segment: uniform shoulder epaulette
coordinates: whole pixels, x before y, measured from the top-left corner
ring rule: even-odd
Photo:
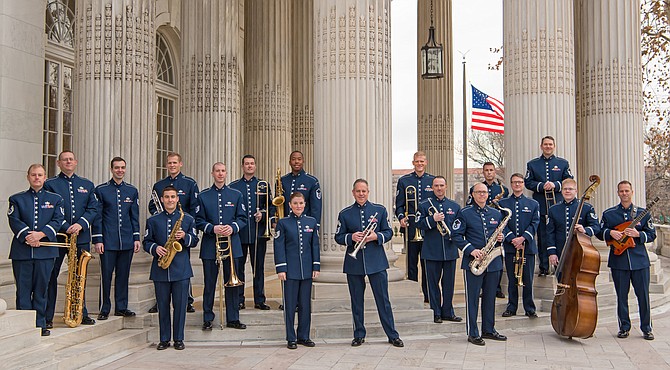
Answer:
[[[316,182],[320,181],[314,176],[306,172],[304,174],[308,177],[312,179]]]
[[[201,195],[208,192],[212,190],[212,187],[209,187],[205,189],[201,191],[200,190],[200,195]]]
[[[348,210],[353,208],[353,204],[351,205],[350,205],[342,209],[339,213],[340,214],[344,213],[344,212],[348,211]]]

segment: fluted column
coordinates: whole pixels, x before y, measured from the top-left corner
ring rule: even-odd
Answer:
[[[211,182],[211,165],[219,160],[227,165],[229,179],[237,177],[239,173],[241,154],[241,110],[243,34],[243,0],[212,1],[204,0],[181,1],[182,36],[181,40],[182,50],[181,93],[180,105],[181,117],[177,146],[178,150],[184,157],[184,171],[196,179],[203,187]]]
[[[503,4],[504,46],[504,80],[506,168],[507,173],[519,172],[524,174],[527,161],[541,154],[540,141],[543,136],[550,135],[556,139],[557,155],[566,158],[570,163],[574,175],[576,168],[575,83],[574,70],[573,0],[505,0]]]
[[[586,175],[599,174],[602,181],[597,195],[592,201],[599,213],[619,202],[616,185],[621,180],[630,180],[635,192],[634,204],[645,205],[644,159],[643,154],[643,117],[642,70],[640,52],[640,2],[636,0],[581,0],[576,2],[576,32],[580,41],[576,50],[578,74],[577,78],[579,134],[581,141],[579,148],[581,171],[584,175],[579,186],[586,184]]]
[[[315,51],[314,55],[315,81],[315,173],[320,180],[324,196],[323,216],[321,226],[322,248],[320,281],[345,281],[342,266],[345,248],[334,242],[338,211],[354,202],[351,191],[355,178],[366,178],[370,184],[370,200],[383,205],[392,213],[391,134],[390,36],[390,0],[323,0],[314,3]],[[390,280],[400,280],[404,274],[395,267],[388,271]],[[395,258],[389,242],[386,247],[391,264]]]
[[[453,67],[451,20],[452,0],[433,0],[433,22],[436,32],[436,41],[442,43],[444,52],[444,68],[445,76],[441,79],[430,79],[424,80],[417,73],[418,97],[417,117],[418,143],[418,149],[426,153],[428,161],[428,173],[445,176],[448,185],[448,191],[453,195],[454,142],[453,137],[454,126],[453,117]],[[422,47],[427,41],[429,28],[431,24],[431,0],[418,0],[417,45]],[[421,71],[421,57],[417,51],[417,59],[418,71]]]
[[[313,0],[293,0],[292,5],[291,35],[292,47],[292,149],[302,151],[305,159],[305,168],[307,172],[313,172],[314,165],[314,111],[313,46],[314,39],[313,34]]]
[[[276,168],[280,167],[284,174],[288,169],[288,161],[291,150],[291,98],[291,14],[291,5],[289,0],[266,1],[262,0],[246,0],[245,21],[251,26],[246,29],[245,42],[245,53],[247,62],[245,66],[245,91],[244,148],[245,152],[255,155],[260,178],[271,179],[275,176]]]
[[[77,2],[76,25],[74,93],[75,91],[74,149],[79,161],[77,172],[84,175],[97,184],[110,179],[109,162],[114,156],[122,156],[128,163],[127,181],[135,185],[142,194],[153,184],[155,171],[156,134],[155,57],[154,0],[85,0]]]

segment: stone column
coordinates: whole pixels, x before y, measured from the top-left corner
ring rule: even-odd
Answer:
[[[271,180],[275,177],[277,167],[281,168],[282,174],[287,172],[289,156],[291,149],[291,56],[291,5],[289,0],[266,1],[262,0],[247,0],[245,15],[247,24],[252,25],[246,30],[245,41],[245,53],[247,62],[245,66],[245,88],[244,151],[256,157],[259,178]],[[236,165],[241,158],[236,158]]]
[[[568,159],[574,175],[576,168],[576,146],[573,7],[573,0],[505,0],[503,4],[504,46],[504,79],[506,170],[507,174],[516,172],[525,173],[526,163],[541,154],[540,141],[543,136],[550,135],[556,139],[557,148],[556,155]]]
[[[313,0],[292,1],[291,39],[292,45],[292,149],[302,151],[305,158],[305,171],[312,173],[314,168],[314,109],[313,46],[314,41],[313,32]]]
[[[579,103],[577,110],[579,123],[578,132],[581,139],[579,150],[580,167],[583,177],[579,183],[582,188],[587,182],[587,175],[598,174],[602,180],[597,194],[591,201],[599,213],[619,202],[617,195],[617,183],[624,179],[632,182],[635,193],[634,204],[645,205],[644,159],[643,154],[643,117],[642,70],[640,52],[640,2],[624,0],[581,0],[576,2],[576,32],[580,41],[576,50],[578,74],[577,89]]]
[[[417,51],[417,58],[418,72],[417,76],[418,94],[417,121],[418,139],[418,149],[426,153],[428,161],[428,173],[445,176],[448,185],[449,197],[453,196],[454,189],[453,172],[454,165],[453,114],[453,71],[451,19],[452,5],[452,0],[433,0],[433,24],[436,30],[436,42],[442,43],[444,52],[444,67],[445,77],[441,79],[430,79],[424,80],[420,77],[421,65],[421,57]],[[431,2],[427,0],[419,0],[418,5],[417,44],[419,48],[427,42],[428,30],[431,24]]]
[[[335,244],[334,237],[339,210],[355,202],[350,192],[355,178],[366,178],[370,184],[370,201],[384,205],[392,213],[391,134],[390,36],[390,0],[323,0],[314,3],[315,51],[314,55],[315,81],[315,174],[320,180],[324,196],[323,218],[321,225],[322,248],[321,261],[322,265],[321,282],[345,282],[345,275],[341,272],[345,247]],[[398,268],[391,268],[389,272],[389,280],[401,280],[404,274]],[[386,251],[392,264],[396,259],[389,242]]]
[[[74,150],[79,160],[78,173],[83,174],[96,184],[110,179],[109,162],[114,156],[122,156],[128,163],[127,181],[138,187],[142,198],[154,182],[155,170],[156,134],[155,57],[154,0],[85,0],[77,2],[75,56],[75,85]]]
[[[239,173],[241,154],[241,92],[242,87],[244,0],[215,1],[190,0],[181,2],[182,35],[181,39],[182,57],[180,115],[179,134],[177,140],[178,151],[184,156],[184,172],[195,178],[203,189],[211,183],[211,166],[218,161],[226,163],[228,171],[228,179],[234,179]]]

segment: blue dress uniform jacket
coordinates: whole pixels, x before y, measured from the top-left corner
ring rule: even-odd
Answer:
[[[393,233],[388,220],[388,214],[385,208],[381,205],[367,201],[364,205],[355,203],[339,212],[338,219],[338,224],[335,236],[335,240],[338,244],[347,246],[346,253],[344,259],[343,271],[347,274],[360,275],[368,275],[388,269],[389,266],[383,245],[392,239]],[[353,233],[364,230],[370,222],[378,222],[375,231],[378,239],[367,243],[358,253],[356,260],[348,254],[353,252],[355,243],[352,238]],[[377,212],[376,218],[371,217]]]
[[[242,251],[239,232],[247,225],[247,217],[242,194],[240,192],[225,185],[218,189],[215,184],[211,187],[206,189],[201,192],[198,197],[198,205],[196,208],[196,222],[197,228],[203,232],[200,254],[200,259],[207,260],[216,260],[216,235],[213,230],[215,225],[231,225],[233,230],[231,237],[234,258],[242,257]]]
[[[313,217],[302,215],[298,217],[294,214],[280,220],[277,225],[274,241],[274,255],[276,270],[277,273],[284,272],[287,274],[287,279],[298,280],[312,279],[312,271],[320,271],[320,256],[318,227],[316,221]]]
[[[181,206],[184,211],[195,217],[198,193],[199,193],[198,186],[195,180],[185,175],[180,172],[173,178],[169,176],[155,183],[152,190],[155,191],[159,198],[162,196],[163,189],[168,186],[172,186],[176,188]],[[155,214],[158,210],[151,199],[148,206],[150,214]]]
[[[406,210],[406,188],[411,185],[415,187],[417,191],[417,201],[416,206],[418,207],[420,203],[433,195],[432,184],[434,179],[433,175],[424,172],[423,176],[418,176],[414,171],[399,178],[397,185],[397,188],[395,202],[395,214],[398,220],[402,220],[405,216],[406,211],[410,214],[417,211],[413,209]],[[415,226],[416,228],[414,217],[410,217],[408,231],[410,238],[415,234]]]
[[[457,214],[456,219],[452,226],[452,239],[459,249],[463,251],[463,256],[461,266],[462,269],[469,269],[469,263],[474,259],[470,253],[475,249],[482,249],[498,226],[503,218],[501,212],[488,206],[482,208],[476,205],[463,207]],[[493,272],[502,270],[503,263],[500,256],[492,261],[487,268],[486,272]]]
[[[158,261],[159,257],[156,252],[157,246],[164,246],[173,228],[180,216],[180,212],[176,210],[171,214],[166,211],[150,217],[147,221],[145,234],[143,242],[143,247],[145,251],[154,257],[151,268],[150,277],[151,281],[157,281],[170,282],[188,279],[192,277],[193,273],[188,253],[183,252],[177,252],[172,262],[168,268],[164,269],[158,266]],[[196,246],[199,241],[194,218],[188,214],[185,214],[181,224],[181,228],[186,234],[183,239],[179,240],[183,248],[191,248]]]
[[[46,190],[43,188],[36,192],[32,188],[10,196],[8,212],[9,225],[14,235],[11,241],[9,259],[15,260],[55,259],[58,255],[57,247],[44,247],[34,248],[25,243],[29,231],[40,231],[46,234],[48,241],[56,242],[56,234],[64,220],[63,201],[60,195]]]
[[[292,172],[281,177],[281,181],[284,192],[285,200],[284,207],[285,215],[290,214],[289,199],[291,194],[296,191],[300,192],[304,195],[306,204],[305,205],[304,215],[314,217],[319,225],[320,225],[322,213],[322,195],[320,185],[318,179],[302,170],[295,176]]]
[[[134,249],[134,241],[140,241],[139,208],[139,199],[138,190],[132,185],[125,182],[118,184],[113,180],[109,180],[108,182],[100,185],[95,188],[95,193],[99,201],[99,208],[98,212],[99,216],[93,224],[93,243],[104,243],[106,250],[130,250]]]
[[[561,193],[562,185],[562,180],[573,177],[570,171],[568,161],[562,158],[553,155],[547,158],[542,155],[540,157],[533,159],[527,163],[527,170],[525,180],[525,187],[533,192],[533,198],[539,203],[541,215],[547,215],[545,194],[543,187],[546,182],[551,182],[555,184],[554,194],[557,203],[564,199]]]
[[[637,238],[633,238],[636,247],[626,249],[621,255],[615,255],[611,247],[608,262],[608,267],[615,269],[626,270],[636,270],[645,268],[650,266],[649,256],[646,248],[644,244],[652,242],[656,239],[656,231],[649,213],[634,227],[641,235]],[[620,203],[616,206],[608,209],[603,213],[601,223],[601,231],[598,236],[602,240],[608,242],[612,240],[611,231],[619,224],[632,221],[636,215],[644,211],[646,209],[632,205],[625,209]]]
[[[549,222],[547,225],[547,250],[550,255],[558,255],[560,259],[570,227],[578,207],[580,200],[576,199],[568,203],[561,202],[549,208]],[[597,235],[600,231],[599,221],[592,205],[588,203],[584,203],[581,214],[577,222],[584,227],[586,234],[590,237]]]
[[[489,194],[487,204],[491,204],[492,200],[498,195],[502,193],[504,195],[501,197],[505,198],[509,196],[509,190],[499,181],[495,181],[489,185],[485,180],[481,182],[486,185],[488,189]],[[474,202],[472,195],[474,189],[474,185],[470,187],[468,200],[467,199],[466,205],[472,205]]]
[[[260,222],[256,223],[254,215],[258,209],[262,210],[265,209],[265,201],[263,197],[261,199],[262,204],[257,204],[257,187],[259,180],[254,175],[251,179],[247,180],[243,177],[230,183],[229,187],[238,191],[242,194],[246,210],[246,226],[242,228],[239,233],[240,239],[242,244],[255,244],[256,238],[263,235],[266,225],[268,216],[272,217],[275,208],[272,204],[272,197],[270,187],[267,188],[270,210],[267,212],[262,212],[262,217]]]
[[[78,223],[82,228],[77,237],[77,241],[81,248],[88,250],[90,249],[91,235],[91,228],[97,215],[98,209],[98,201],[94,193],[94,184],[90,181],[75,174],[70,177],[61,172],[56,176],[45,181],[44,189],[59,194],[63,199],[63,205],[65,218],[59,232],[64,232],[73,224]]]
[[[506,226],[504,232],[504,247],[506,254],[511,253],[515,253],[515,249],[511,241],[517,237],[522,236],[526,239],[525,250],[525,254],[537,254],[538,250],[535,238],[536,232],[540,222],[539,206],[538,202],[521,194],[518,198],[514,195],[500,200],[499,206],[511,210],[511,215],[510,220]]]
[[[441,261],[455,260],[459,258],[458,248],[452,242],[451,235],[442,236],[439,231],[433,217],[429,215],[428,211],[431,206],[429,199],[439,212],[444,213],[445,217],[444,221],[449,229],[452,226],[460,207],[457,203],[445,197],[441,200],[432,194],[428,199],[424,200],[419,206],[419,211],[417,221],[417,227],[424,231],[424,239],[421,258],[426,260]]]

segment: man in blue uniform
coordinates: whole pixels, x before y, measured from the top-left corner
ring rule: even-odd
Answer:
[[[291,172],[281,177],[281,181],[284,193],[283,195],[287,198],[295,191],[301,192],[305,196],[306,204],[304,214],[315,218],[320,226],[322,211],[322,195],[319,182],[317,178],[305,172],[303,168],[304,164],[304,157],[302,152],[295,150],[290,155],[290,160]],[[284,203],[284,215],[288,215],[290,211],[288,202]]]
[[[406,270],[408,280],[418,281],[418,264],[421,263],[421,286],[425,304],[429,301],[427,286],[425,262],[420,257],[422,246],[422,241],[413,241],[417,235],[416,220],[415,214],[418,210],[419,204],[433,194],[432,185],[434,177],[426,172],[427,160],[424,152],[419,151],[414,154],[412,163],[414,168],[414,171],[399,178],[397,185],[397,189],[395,201],[395,214],[400,223],[401,230],[404,234],[407,250],[406,261],[407,265]],[[413,186],[416,191],[415,198],[410,200],[409,205],[406,196],[406,190],[408,186]]]
[[[496,181],[496,173],[495,164],[491,162],[485,162],[482,168],[482,172],[485,180],[481,182],[488,186],[487,187],[489,192],[488,205],[498,194],[502,193],[504,198],[509,197],[509,191],[507,187],[503,185],[500,181]],[[474,186],[469,189],[469,196],[466,205],[472,205],[474,201],[472,195],[473,190]]]
[[[366,331],[364,324],[364,305],[365,277],[367,276],[371,286],[380,320],[389,342],[396,347],[403,347],[404,344],[395,328],[392,310],[388,293],[388,277],[387,270],[389,266],[383,245],[391,240],[393,233],[389,223],[387,210],[383,206],[368,201],[369,189],[367,181],[363,179],[357,179],[354,183],[352,192],[356,203],[343,209],[338,216],[338,224],[334,240],[347,248],[344,259],[343,269],[346,274],[351,300],[351,304],[354,323],[354,337],[351,346],[359,346],[365,341]],[[350,255],[359,242],[361,246],[355,258]],[[365,229],[370,230],[366,237]]]
[[[628,338],[631,327],[628,304],[628,294],[632,283],[638,302],[640,321],[640,326],[644,339],[653,340],[649,298],[650,270],[650,262],[645,243],[653,242],[656,238],[656,232],[650,214],[646,214],[637,224],[618,232],[615,227],[622,223],[632,221],[646,209],[633,205],[632,198],[634,193],[632,185],[629,181],[624,180],[619,183],[617,188],[620,204],[608,209],[603,213],[601,223],[601,233],[597,236],[608,243],[614,240],[619,240],[626,236],[633,238],[636,246],[626,249],[621,255],[615,255],[612,247],[609,254],[608,265],[611,270],[617,296],[617,312],[619,327],[618,338]]]
[[[502,258],[499,256],[493,259],[481,275],[476,275],[471,272],[469,265],[474,259],[480,259],[485,256],[481,249],[486,246],[489,239],[493,238],[501,243],[503,239],[503,232],[494,235],[503,219],[501,212],[487,205],[488,189],[482,182],[474,185],[474,204],[463,208],[459,211],[452,227],[452,239],[463,253],[461,268],[464,270],[466,301],[466,328],[469,342],[478,345],[486,345],[483,338],[502,341],[506,341],[507,337],[499,333],[494,329],[495,311],[496,287],[499,281],[499,276],[502,272]],[[480,292],[482,292],[482,334],[478,331],[477,320]]]
[[[242,193],[246,209],[246,226],[241,229],[239,234],[242,245],[243,255],[240,262],[239,279],[245,280],[245,266],[248,254],[250,259],[253,273],[254,308],[262,310],[269,310],[270,306],[266,304],[266,298],[264,292],[264,267],[267,243],[268,237],[263,237],[272,209],[270,186],[266,186],[264,191],[266,195],[260,197],[260,204],[256,204],[259,200],[257,194],[259,179],[255,177],[256,167],[255,157],[251,155],[245,155],[242,160],[243,177],[230,183],[230,187]],[[240,309],[245,309],[245,302],[244,289],[240,289],[239,305]]]
[[[128,310],[128,285],[131,265],[133,254],[139,252],[140,248],[139,202],[138,189],[124,181],[126,170],[126,161],[120,157],[116,157],[111,160],[111,167],[112,179],[96,187],[95,192],[100,204],[99,215],[93,225],[93,240],[95,248],[100,257],[101,271],[100,302],[99,320],[107,320],[111,309],[110,295],[112,283],[112,275],[115,271],[114,291],[115,295],[115,316],[131,317],[136,315],[133,311]]]
[[[576,198],[577,192],[577,182],[570,178],[563,180],[561,190],[563,201],[551,207],[548,213],[549,220],[547,226],[547,248],[549,255],[549,261],[552,266],[557,266],[561,257],[566,240],[567,235],[569,231],[575,215],[579,206],[580,200]],[[592,205],[585,202],[574,230],[590,237],[597,235],[600,231],[600,227],[596,213]]]
[[[184,175],[181,171],[183,164],[182,157],[179,153],[171,152],[167,154],[166,165],[168,173],[167,177],[155,183],[152,190],[158,197],[166,186],[172,186],[177,189],[180,203],[184,211],[195,217],[195,209],[197,205],[197,199],[199,191],[196,181],[190,177]],[[189,282],[189,288],[187,312],[196,312],[193,305],[194,299],[192,293],[192,288]],[[158,208],[153,199],[149,202],[148,207],[150,214],[154,214],[158,213]],[[157,312],[157,305],[154,305],[149,311],[151,314]],[[190,248],[186,252],[190,254]]]
[[[424,239],[421,257],[425,262],[430,306],[433,311],[435,323],[440,323],[444,320],[458,322],[462,321],[461,317],[455,315],[452,303],[453,299],[456,267],[456,261],[459,257],[458,248],[452,243],[449,226],[453,224],[457,213],[460,209],[459,205],[446,197],[446,179],[442,176],[436,176],[433,181],[432,186],[434,194],[420,204],[416,224],[419,229],[424,230]],[[438,223],[445,229],[441,231],[438,227]]]
[[[290,215],[280,220],[277,225],[274,242],[274,255],[276,270],[283,289],[283,303],[285,307],[284,316],[286,331],[287,348],[296,349],[298,344],[313,348],[315,344],[309,337],[311,322],[311,297],[312,279],[319,277],[320,267],[320,257],[318,227],[316,221],[313,217],[303,215],[305,204],[304,194],[295,191],[291,196],[289,204],[292,211]],[[294,326],[296,305],[298,309],[298,324],[297,337]]]
[[[549,265],[547,247],[546,227],[548,215],[548,208],[552,205],[562,200],[561,191],[561,181],[568,178],[574,178],[570,171],[568,161],[554,155],[556,146],[553,136],[545,136],[541,141],[541,148],[543,153],[540,157],[530,160],[527,164],[527,171],[525,179],[525,187],[533,192],[533,198],[539,203],[541,219],[537,234],[539,265],[540,269],[539,276],[546,276],[549,271]],[[554,202],[547,198],[547,195],[555,198]]]
[[[535,263],[535,256],[537,252],[537,245],[535,239],[536,231],[540,221],[539,204],[535,200],[528,198],[523,194],[524,186],[524,176],[516,172],[509,178],[513,193],[510,197],[500,200],[499,206],[508,209],[512,212],[509,222],[504,231],[505,235],[503,244],[505,251],[504,261],[508,279],[508,306],[501,316],[508,317],[516,315],[518,304],[518,280],[515,275],[515,256],[518,251],[523,250],[525,260],[522,273],[522,301],[525,315],[531,318],[537,318],[536,309],[533,299],[533,283]]]
[[[196,210],[196,227],[203,232],[200,254],[200,258],[203,263],[204,281],[203,304],[203,330],[212,330],[212,322],[215,316],[213,310],[214,299],[219,270],[216,260],[217,250],[216,243],[217,235],[223,237],[229,237],[231,248],[236,270],[238,270],[242,255],[242,251],[239,233],[246,225],[247,217],[242,194],[238,191],[229,187],[225,183],[227,173],[225,164],[218,162],[212,166],[212,176],[214,180],[214,184],[200,193]],[[244,287],[225,287],[226,326],[237,329],[246,329],[246,325],[239,321],[239,290]],[[231,263],[226,259],[223,264],[224,274],[224,281],[229,281],[231,274]],[[222,324],[225,318],[220,318]]]
[[[63,201],[60,195],[47,191],[43,187],[46,176],[44,167],[39,164],[32,164],[27,171],[27,179],[31,188],[27,190],[13,195],[9,198],[8,219],[12,235],[9,259],[11,259],[16,288],[16,310],[36,310],[36,327],[41,328],[42,336],[48,336],[51,332],[46,328],[47,287],[58,251],[56,247],[40,246],[41,241],[56,242],[56,234],[64,220],[63,207]]]
[[[154,283],[158,305],[160,341],[156,349],[163,350],[170,346],[171,333],[175,350],[182,350],[186,347],[183,342],[189,281],[193,274],[189,256],[185,249],[195,247],[199,241],[193,217],[185,213],[181,213],[176,209],[179,201],[178,190],[170,185],[163,188],[161,200],[164,206],[164,212],[151,216],[147,221],[143,243],[145,251],[153,256],[153,260],[150,273],[150,278]],[[160,257],[166,256],[169,252],[165,245],[173,231],[175,239],[182,245],[182,251],[176,253],[170,265],[165,269],[158,266],[158,261]],[[170,309],[170,300],[174,311],[174,316],[171,326]],[[182,216],[180,230],[173,230]]]
[[[44,184],[45,190],[59,194],[63,199],[65,221],[61,226],[59,232],[77,236],[78,255],[84,250],[90,252],[91,234],[91,227],[97,216],[98,206],[98,201],[94,193],[94,184],[90,181],[75,174],[77,163],[74,153],[70,151],[64,151],[59,154],[57,164],[61,171],[58,175],[47,180]],[[47,328],[52,328],[57,297],[58,283],[58,277],[63,261],[68,250],[64,248],[59,248],[59,256],[55,261],[48,288],[48,299],[46,315]],[[89,317],[87,309],[84,302],[82,325],[93,325],[96,321]]]

